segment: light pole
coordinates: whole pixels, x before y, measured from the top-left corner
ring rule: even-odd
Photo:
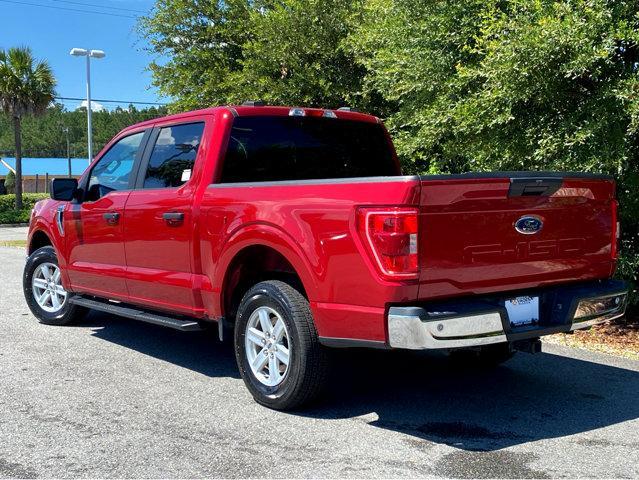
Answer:
[[[92,115],[91,100],[90,77],[90,58],[102,58],[105,56],[105,52],[101,50],[93,50],[74,48],[69,52],[72,56],[82,56],[86,57],[87,106],[87,118],[88,140],[88,158],[90,163],[92,160]]]
[[[61,129],[65,132],[66,136],[67,155],[68,171],[68,177],[71,178],[72,176],[72,165],[70,151],[69,129],[69,127],[64,127]]]

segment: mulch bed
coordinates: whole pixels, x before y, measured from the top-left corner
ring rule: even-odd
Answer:
[[[543,338],[545,342],[586,349],[624,357],[632,359],[639,360],[639,316],[636,311],[630,318],[626,318],[625,322],[600,325],[584,331],[577,331],[572,334],[558,334]]]

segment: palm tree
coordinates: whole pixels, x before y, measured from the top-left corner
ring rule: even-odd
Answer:
[[[17,210],[22,209],[22,157],[21,124],[22,118],[27,115],[43,115],[48,105],[54,100],[56,82],[51,69],[46,61],[35,61],[29,47],[19,47],[6,50],[0,49],[0,106],[4,112],[12,118],[14,129],[16,165],[15,206]]]

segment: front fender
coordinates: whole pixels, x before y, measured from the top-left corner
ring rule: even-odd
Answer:
[[[29,230],[27,238],[27,254],[32,250],[31,246],[37,233],[41,233],[47,236],[56,252],[57,259],[60,266],[62,282],[64,287],[68,289],[69,281],[66,268],[67,264],[67,253],[65,247],[64,237],[60,235],[56,223],[55,217],[57,208],[61,203],[51,200],[47,200],[42,202],[38,202],[34,208],[34,212],[29,224]]]

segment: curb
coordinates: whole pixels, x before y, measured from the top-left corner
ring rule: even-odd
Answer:
[[[27,227],[30,225],[27,223],[18,223],[14,224],[0,224],[0,228],[12,228],[23,227]]]

